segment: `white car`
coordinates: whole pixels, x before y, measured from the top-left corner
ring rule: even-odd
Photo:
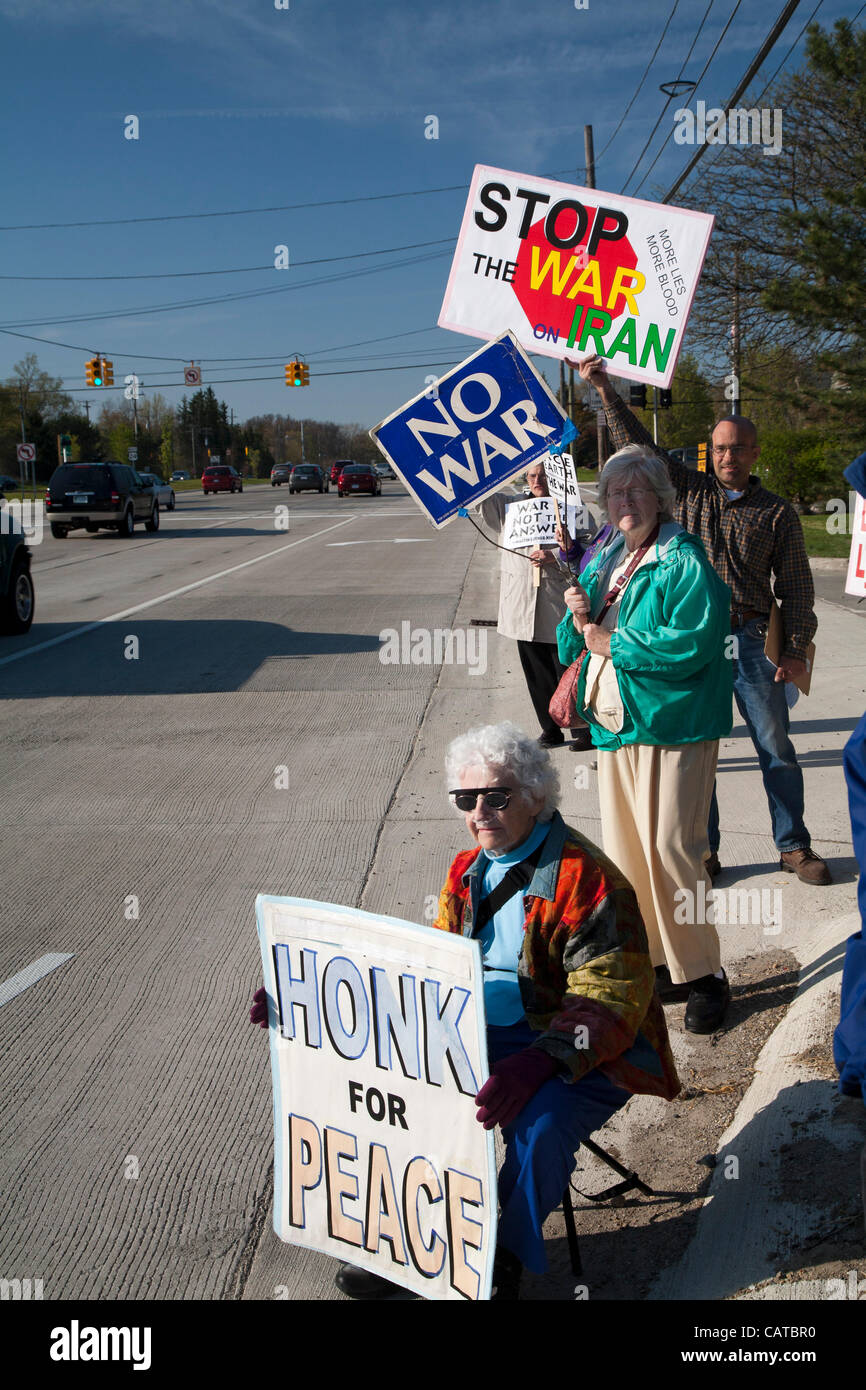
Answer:
[[[175,509],[175,493],[171,486],[156,475],[149,473],[141,473],[140,476],[147,485],[153,487],[159,506],[171,511]]]

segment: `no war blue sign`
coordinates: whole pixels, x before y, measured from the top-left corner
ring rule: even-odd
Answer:
[[[475,504],[501,487],[509,479],[546,454],[560,438],[566,417],[558,402],[509,331],[474,354],[369,432],[432,524],[440,529],[454,518],[460,508]]]

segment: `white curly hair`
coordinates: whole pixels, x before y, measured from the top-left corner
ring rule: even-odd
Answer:
[[[445,764],[446,779],[449,792],[459,786],[460,773],[465,767],[477,765],[504,769],[514,783],[516,792],[527,803],[540,797],[544,802],[537,818],[542,823],[549,822],[558,806],[560,791],[559,776],[546,750],[514,723],[505,721],[500,723],[477,727],[454,739],[447,749]]]

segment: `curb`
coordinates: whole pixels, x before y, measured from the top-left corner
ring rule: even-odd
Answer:
[[[820,1202],[792,1200],[773,1187],[773,1178],[799,1177],[796,1161],[785,1157],[807,1138],[828,1143],[845,1154],[850,1143],[852,1173],[857,1167],[863,1132],[830,1111],[839,1092],[803,1058],[821,1035],[831,1012],[838,1009],[835,992],[840,978],[846,938],[860,929],[859,913],[849,913],[813,931],[796,951],[801,963],[799,987],[788,1011],[757,1057],[754,1077],[728,1129],[719,1140],[716,1165],[695,1235],[682,1259],[658,1278],[647,1296],[652,1300],[716,1300],[749,1296],[748,1287],[774,1276],[784,1258],[772,1245],[798,1247],[815,1234],[814,1223],[822,1214]],[[814,1288],[829,1281],[812,1281],[787,1286],[784,1293],[756,1292],[754,1298],[821,1297]]]

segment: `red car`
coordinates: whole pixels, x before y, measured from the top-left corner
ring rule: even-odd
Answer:
[[[242,478],[233,467],[226,465],[208,465],[202,473],[202,482],[203,492],[206,496],[210,492],[215,493],[219,491],[242,492],[243,488]]]
[[[354,465],[355,460],[347,459],[342,459],[334,462],[331,466],[329,477],[329,482],[336,485],[338,483],[340,474],[345,466]]]
[[[339,497],[356,493],[366,492],[374,496],[381,496],[381,482],[373,467],[368,464],[351,463],[345,465],[339,475],[337,483]]]

